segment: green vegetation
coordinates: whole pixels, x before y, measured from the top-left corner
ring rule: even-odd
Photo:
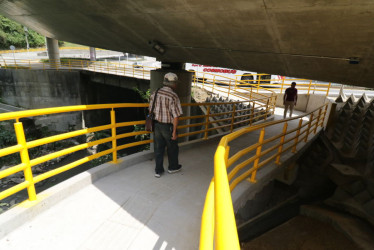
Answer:
[[[87,47],[89,46],[77,44],[69,42],[64,42],[63,46],[61,47]]]
[[[22,48],[26,48],[26,44],[25,33],[23,26],[5,17],[0,16],[0,49],[5,49],[5,50],[9,49],[10,45],[14,45],[17,49]],[[28,31],[28,41],[30,47],[40,47],[45,45],[45,38],[41,35],[34,31],[30,29]]]
[[[139,94],[143,100],[143,102],[148,102],[151,94],[150,91],[150,89],[146,90],[148,91],[143,91],[135,87],[132,89]]]
[[[72,60],[79,61],[90,61],[90,59],[84,58],[60,58],[60,62],[63,63],[67,63]],[[49,63],[49,59],[41,59],[40,62],[43,63]]]

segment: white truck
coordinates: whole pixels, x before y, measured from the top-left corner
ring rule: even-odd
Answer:
[[[228,81],[233,80],[239,81],[240,84],[256,84],[258,83],[263,84],[267,84],[280,83],[285,77],[278,75],[273,75],[248,71],[244,71],[213,66],[196,64],[190,63],[186,63],[186,70],[193,71],[195,72],[197,78],[202,79],[206,78],[207,79],[212,78],[215,74],[215,80],[218,80],[224,82]]]

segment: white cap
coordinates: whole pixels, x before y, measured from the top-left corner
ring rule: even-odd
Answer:
[[[177,83],[178,79],[178,76],[174,73],[168,72],[170,73],[165,74],[164,78],[164,82],[162,82],[166,85],[170,84],[174,84]]]

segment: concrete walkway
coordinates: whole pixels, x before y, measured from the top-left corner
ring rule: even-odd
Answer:
[[[82,249],[86,250],[107,249],[198,249],[201,218],[206,192],[213,174],[213,157],[220,138],[217,137],[197,144],[192,144],[181,147],[180,152],[180,161],[183,166],[182,171],[174,174],[165,174],[159,179],[154,177],[154,160],[148,160],[126,167],[126,158],[119,165],[107,164],[101,168],[110,169],[117,168],[119,170],[95,181],[93,177],[92,184],[84,182],[72,185],[72,180],[68,180],[40,194],[39,208],[25,216],[27,202],[0,215],[0,228],[7,223],[15,223],[23,218],[28,221],[0,240],[0,249]],[[43,209],[43,200],[57,196],[53,193],[55,189],[66,190],[64,195],[72,194],[66,198],[53,198],[49,209]],[[244,148],[251,141],[256,140],[258,132],[236,141],[232,148]],[[268,129],[266,133],[270,136],[282,130],[277,127]],[[297,121],[290,123],[289,128],[297,127]],[[79,187],[72,191],[71,186]],[[87,172],[80,175],[91,175]]]

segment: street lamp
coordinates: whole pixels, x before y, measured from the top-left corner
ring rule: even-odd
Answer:
[[[27,48],[27,52],[29,52],[29,48],[28,35],[28,29],[25,25],[24,27],[25,35]]]

